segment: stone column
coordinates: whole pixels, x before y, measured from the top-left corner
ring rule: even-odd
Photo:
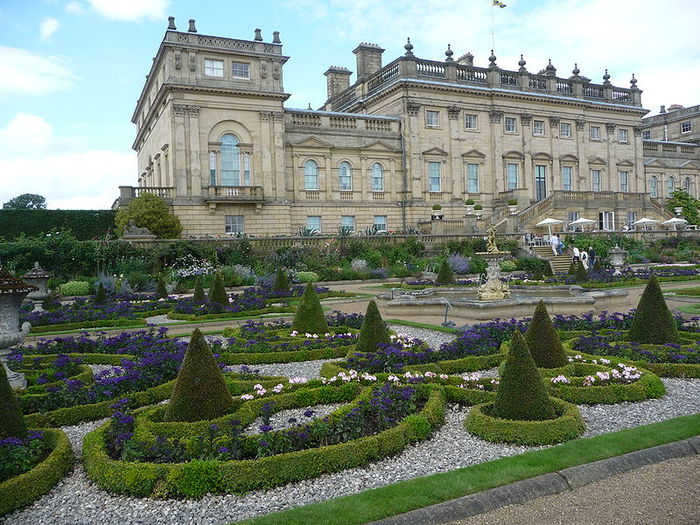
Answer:
[[[187,196],[187,182],[188,172],[186,164],[186,150],[188,146],[186,142],[186,120],[187,106],[183,104],[173,104],[174,134],[174,146],[173,169],[175,192],[175,197],[183,197]]]

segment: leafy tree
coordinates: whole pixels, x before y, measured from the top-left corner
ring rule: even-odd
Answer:
[[[26,437],[27,429],[18,400],[13,391],[9,383],[4,366],[0,362],[0,439],[11,437],[17,437],[22,438]]]
[[[198,328],[193,333],[175,384],[165,415],[165,421],[195,421],[213,419],[224,415],[234,403],[217,363],[206,340]]]
[[[699,210],[700,206],[700,200],[696,199],[683,189],[677,189],[672,193],[670,197],[666,202],[666,208],[673,213],[673,207],[683,207],[682,217],[687,220],[689,224],[700,224],[700,218]]]
[[[26,193],[11,199],[3,204],[3,209],[46,209],[46,198],[37,194]]]
[[[389,344],[391,341],[390,337],[375,301],[371,299],[368,304],[356,347],[353,352],[359,352],[363,353],[370,352],[376,352],[378,349],[378,343],[384,343]]]
[[[292,325],[292,329],[300,333],[325,334],[328,330],[328,326],[320,301],[312,283],[307,283],[304,293],[298,306],[297,307]]]
[[[516,330],[512,339],[509,353],[507,357],[493,407],[490,414],[495,417],[512,420],[531,420],[538,421],[556,418],[556,412],[547,392],[525,340],[520,332]]]
[[[543,301],[540,301],[537,306],[532,319],[529,324],[525,337],[529,349],[536,366],[544,368],[555,368],[567,365],[568,360],[565,354],[557,331],[553,324]]]
[[[158,238],[164,238],[168,239],[179,238],[182,228],[179,219],[173,214],[168,205],[163,199],[155,195],[148,193],[144,193],[131,201],[126,209],[118,210],[115,220],[118,233],[123,234],[126,226],[133,220],[134,225],[138,227],[146,227]]]
[[[671,313],[668,309],[656,277],[652,275],[640,299],[628,333],[628,339],[637,343],[648,344],[680,343],[681,339],[675,322]]]

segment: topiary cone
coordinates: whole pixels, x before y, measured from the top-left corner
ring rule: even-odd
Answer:
[[[371,352],[376,352],[378,349],[378,343],[385,343],[389,344],[391,341],[390,337],[377,306],[374,300],[370,300],[368,304],[356,347],[353,352],[360,352],[364,353]]]
[[[25,438],[27,434],[27,427],[18,400],[13,391],[9,383],[5,369],[2,363],[0,363],[0,440],[9,437]]]
[[[206,340],[199,329],[195,329],[186,352],[164,417],[165,421],[197,421],[217,418],[227,413],[233,404],[233,399],[227,387],[215,358]]]
[[[580,260],[576,266],[575,275],[574,273],[575,281],[578,282],[584,282],[588,280],[588,273],[583,264]]]
[[[553,277],[554,275],[551,265],[550,261],[545,261],[544,264],[543,276],[546,277]]]
[[[195,284],[193,296],[193,301],[198,302],[203,302],[207,299],[201,281],[201,277],[197,277]]]
[[[550,399],[534,361],[529,351],[525,340],[519,331],[515,331],[511,343],[510,348],[500,380],[495,401],[491,408],[490,415],[501,419],[538,421],[557,418],[556,411]]]
[[[100,304],[105,302],[106,300],[106,291],[104,286],[102,282],[100,282],[94,299],[94,303],[96,304]]]
[[[157,284],[156,293],[156,297],[159,299],[165,299],[168,297],[168,293],[164,282],[162,279],[158,279]]]
[[[212,286],[209,292],[209,301],[213,303],[217,303],[223,306],[227,306],[230,304],[228,296],[225,289],[221,275],[217,273],[215,274]]]
[[[272,286],[272,292],[288,292],[290,291],[288,279],[287,274],[282,268],[278,268],[276,274],[275,280]]]
[[[567,275],[575,275],[577,267],[576,265],[577,264],[572,261],[567,272]]]
[[[447,260],[443,259],[436,278],[436,284],[452,284],[455,282],[452,270]]]
[[[328,332],[328,325],[319,299],[311,282],[307,284],[304,293],[298,306],[297,307],[292,325],[292,330],[302,333],[323,334]]]
[[[543,301],[540,301],[536,308],[532,319],[529,324],[525,337],[526,342],[531,355],[537,367],[548,368],[555,368],[567,365],[568,360],[565,354],[557,331],[553,324]]]
[[[628,339],[633,342],[652,344],[680,343],[681,341],[676,324],[671,313],[668,308],[664,299],[656,277],[652,275],[640,299],[628,333]]]

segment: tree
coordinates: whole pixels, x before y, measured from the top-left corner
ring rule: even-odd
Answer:
[[[436,278],[436,284],[454,284],[455,282],[452,270],[447,260],[448,259],[443,259]]]
[[[276,274],[275,280],[273,284],[271,289],[273,292],[284,293],[288,293],[290,290],[288,279],[286,271],[282,268],[278,268]]]
[[[292,325],[292,329],[300,333],[325,334],[328,330],[328,325],[320,301],[312,283],[307,283],[304,293],[298,306],[297,307]]]
[[[681,339],[674,319],[666,304],[656,277],[652,275],[640,299],[628,333],[628,339],[638,343],[649,344],[681,343]]]
[[[377,306],[374,300],[370,300],[368,304],[356,347],[353,352],[365,353],[370,352],[376,352],[378,349],[378,343],[391,343],[390,337]]]
[[[524,338],[520,332],[516,330],[511,341],[510,350],[505,363],[496,395],[495,401],[490,415],[503,419],[516,420],[531,420],[538,421],[556,418],[556,412],[547,392]]]
[[[691,196],[689,193],[682,189],[679,189],[674,191],[666,202],[666,208],[673,213],[675,207],[683,207],[682,215],[688,222],[690,224],[700,224],[700,218],[699,210],[700,206],[700,201]]]
[[[580,260],[577,264],[576,269],[574,275],[575,281],[578,283],[584,282],[588,280],[588,273],[583,264]]]
[[[165,415],[165,421],[195,421],[213,419],[225,415],[233,404],[233,399],[228,389],[215,358],[206,340],[198,328],[193,333],[175,384]]]
[[[163,238],[168,239],[179,238],[182,228],[179,219],[173,214],[168,205],[163,199],[153,194],[148,193],[144,193],[131,201],[126,209],[122,209],[118,211],[115,219],[118,234],[123,234],[126,226],[132,221],[135,226],[148,228],[150,232],[158,238]]]
[[[0,439],[4,439],[8,437],[15,437],[22,438],[26,437],[27,429],[18,400],[13,391],[9,383],[4,366],[0,362]]]
[[[211,303],[215,303],[219,304],[223,306],[228,306],[230,302],[228,295],[225,288],[221,274],[216,273],[214,277],[212,286],[209,291],[209,300]]]
[[[3,204],[3,209],[46,209],[46,198],[37,194],[26,193],[11,199]]]
[[[198,302],[203,302],[207,299],[203,288],[202,283],[201,277],[198,276],[196,280],[194,290],[193,297],[193,301]]]
[[[545,305],[543,301],[540,301],[537,306],[532,319],[529,324],[525,337],[529,349],[535,363],[538,367],[547,368],[555,368],[567,365],[568,361],[563,349],[558,332],[553,325]]]

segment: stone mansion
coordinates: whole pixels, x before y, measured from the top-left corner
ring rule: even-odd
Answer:
[[[382,47],[364,42],[356,47],[356,79],[351,85],[351,70],[333,65],[325,72],[328,99],[320,110],[284,108],[283,68],[286,60],[278,33],[267,43],[257,29],[251,41],[199,34],[192,19],[187,31],[178,31],[172,16],[132,116],[138,130],[133,146],[138,154],[138,187],[121,186],[117,206],[123,206],[144,191],[165,197],[183,224],[183,236],[223,236],[227,234],[294,235],[304,228],[328,235],[344,230],[422,231],[469,233],[494,225],[508,231],[526,231],[547,216],[569,223],[581,217],[595,220],[599,229],[617,229],[643,216],[670,218],[661,203],[676,188],[683,187],[697,197],[700,180],[700,146],[687,142],[642,139],[645,124],[640,89],[633,74],[628,87],[612,86],[607,70],[598,84],[583,76],[576,65],[570,75],[559,76],[551,61],[540,71],[530,72],[523,57],[515,70],[502,69],[492,51],[486,67],[476,66],[470,53],[455,59],[449,45],[442,61],[418,59],[409,40],[404,54],[383,66]],[[440,205],[444,220],[430,222],[434,204]],[[464,205],[469,198],[484,209],[473,212]]]

